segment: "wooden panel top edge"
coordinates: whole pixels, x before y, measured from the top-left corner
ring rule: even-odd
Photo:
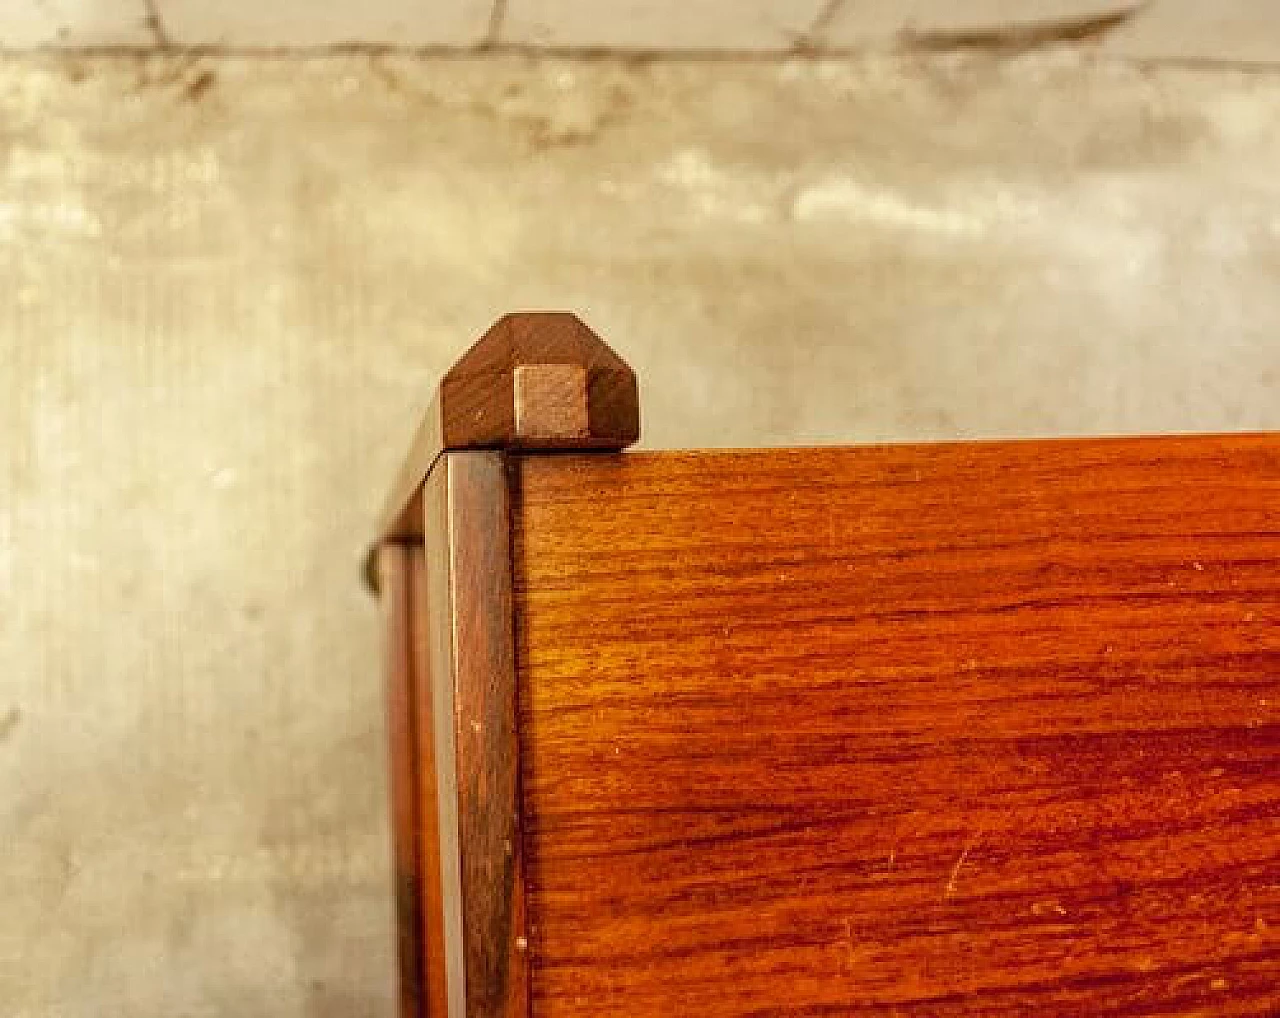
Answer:
[[[625,462],[635,467],[660,461],[676,469],[684,465],[696,472],[699,465],[714,461],[776,457],[784,461],[807,456],[818,466],[822,460],[855,457],[890,460],[902,463],[944,456],[1000,457],[1010,453],[1026,456],[1042,453],[1047,460],[1058,460],[1065,455],[1086,455],[1093,450],[1100,458],[1124,454],[1170,459],[1186,454],[1201,457],[1211,448],[1220,447],[1224,452],[1252,448],[1280,455],[1280,431],[1223,432],[1078,436],[969,438],[912,441],[755,447],[717,447],[633,450],[627,453]],[[562,466],[577,458],[556,458]]]
[[[681,449],[648,449],[629,452],[624,459],[635,467],[661,459],[674,467],[684,463],[695,473],[699,464],[714,458],[773,456],[785,458],[799,456],[829,457],[856,456],[891,458],[903,464],[915,459],[966,451],[975,457],[1017,450],[1029,453],[1039,449],[1050,459],[1071,451],[1093,449],[1101,456],[1115,455],[1123,451],[1138,455],[1149,448],[1152,458],[1170,458],[1184,451],[1202,456],[1206,447],[1216,445],[1237,450],[1248,445],[1280,455],[1280,431],[1253,431],[1111,434],[1091,436],[988,437],[892,442],[756,447],[712,447]],[[421,516],[417,487],[443,450],[430,431],[440,417],[433,410],[424,425],[414,449],[436,449],[428,462],[411,456],[397,485],[397,491],[409,491],[398,520],[390,516],[382,531],[384,540],[420,541],[422,536],[418,521]],[[369,586],[376,591],[376,574],[368,572]],[[564,467],[566,462],[557,456],[557,462]]]
[[[1041,446],[1051,449],[1096,445],[1103,448],[1117,445],[1150,443],[1171,448],[1186,443],[1280,442],[1280,430],[1255,430],[1236,431],[1200,431],[1037,435],[981,435],[938,438],[928,437],[900,440],[875,440],[844,442],[824,442],[755,446],[702,446],[671,448],[649,448],[629,451],[628,457],[678,457],[697,458],[721,456],[753,456],[765,454],[793,455],[871,452],[879,450],[922,451],[971,447],[977,449]]]

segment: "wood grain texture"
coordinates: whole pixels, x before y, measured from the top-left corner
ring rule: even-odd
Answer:
[[[633,371],[575,315],[567,312],[519,312],[502,316],[446,373],[412,443],[386,505],[379,530],[384,539],[416,539],[422,536],[421,488],[425,478],[443,451],[485,448],[515,450],[584,449],[622,450],[639,439],[638,385]]]
[[[431,652],[431,577],[423,545],[409,545],[414,672],[413,695],[407,709],[412,713],[417,762],[412,766],[414,802],[413,807],[418,834],[415,841],[418,909],[418,930],[407,938],[418,949],[417,988],[413,1014],[429,1018],[444,1018],[448,1015],[446,934],[444,923],[445,908],[442,870],[438,774],[436,748],[435,702],[432,693]],[[402,943],[406,939],[403,924],[407,918],[398,921]],[[393,768],[401,769],[400,760],[393,757]],[[393,769],[393,783],[397,780]]]
[[[1241,436],[792,451],[520,458],[514,489],[523,790],[535,1018],[863,1016],[1165,1015],[1276,1016],[1280,1003],[1280,438]]]
[[[389,543],[377,551],[382,593],[391,802],[397,934],[399,1012],[402,1018],[420,1018],[423,995],[423,879],[421,835],[418,800],[420,748],[416,725],[415,693],[419,678],[416,636],[423,560],[421,547]]]
[[[452,1018],[523,1018],[528,1014],[528,978],[519,805],[519,782],[508,483],[505,456],[497,452],[460,452],[444,455],[429,474],[423,500],[429,546],[427,619],[433,720],[435,773],[448,1015]],[[432,974],[439,972],[438,962],[428,968]]]

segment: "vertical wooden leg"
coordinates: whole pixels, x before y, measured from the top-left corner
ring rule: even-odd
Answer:
[[[446,453],[429,474],[422,498],[428,539],[428,602],[431,691],[435,740],[433,752],[440,852],[449,1018],[528,1018],[528,959],[520,807],[509,501],[505,456],[497,451]],[[427,982],[438,979],[433,969]]]
[[[390,778],[398,941],[400,1018],[422,1018],[423,954],[422,862],[418,783],[420,753],[415,706],[419,660],[416,619],[421,616],[418,599],[422,588],[423,558],[420,546],[390,543],[379,548],[378,561],[384,618],[384,647],[387,690],[388,730],[391,761]]]
[[[437,742],[430,641],[432,611],[427,556],[436,554],[447,555],[447,549],[435,550],[414,546],[412,572],[413,631],[417,681],[413,709],[416,738],[416,813],[418,825],[417,855],[418,891],[420,913],[417,944],[421,981],[419,1006],[425,1018],[450,1018],[446,978],[447,955],[442,894],[442,867],[439,813],[440,805],[436,761]]]

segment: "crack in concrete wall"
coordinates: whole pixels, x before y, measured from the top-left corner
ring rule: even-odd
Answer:
[[[155,47],[166,50],[172,44],[158,5],[158,0],[142,0],[146,11],[145,22],[154,39]]]
[[[682,28],[690,12],[671,0],[630,8],[583,7],[573,2],[542,8],[546,0],[451,0],[428,8],[404,7],[405,0],[369,0],[367,8],[306,4],[282,8],[232,3],[210,7],[197,0],[121,0],[72,8],[44,8],[44,0],[24,0],[0,19],[0,48],[52,44],[74,48],[100,45],[198,48],[207,52],[295,52],[317,47],[446,52],[525,52],[583,56],[624,53],[726,55],[847,54],[890,49],[905,52],[947,50],[1021,51],[1050,46],[1081,46],[1116,56],[1155,60],[1210,60],[1254,65],[1280,59],[1280,17],[1266,0],[1227,0],[1209,5],[1193,0],[969,0],[959,4],[944,0],[807,0],[802,12],[781,18],[768,1],[703,9],[695,32]]]
[[[945,50],[954,49],[1000,51],[1024,51],[1046,46],[1091,42],[1101,39],[1128,22],[1139,12],[1141,8],[1129,8],[1111,13],[1022,23],[1015,23],[963,30],[920,30],[906,29],[900,38],[902,45],[908,49]]]

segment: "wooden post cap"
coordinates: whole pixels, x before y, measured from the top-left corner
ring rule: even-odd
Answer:
[[[623,449],[636,441],[639,435],[639,410],[636,377],[630,368],[574,314],[565,312],[522,312],[502,316],[442,379],[438,395],[443,449],[499,448],[516,449]]]
[[[622,450],[639,438],[640,422],[637,381],[633,370],[573,313],[539,311],[504,314],[443,377],[427,417],[422,423],[384,513],[380,529],[380,539],[405,539],[421,535],[420,486],[436,460],[444,451],[495,448],[513,450]]]

